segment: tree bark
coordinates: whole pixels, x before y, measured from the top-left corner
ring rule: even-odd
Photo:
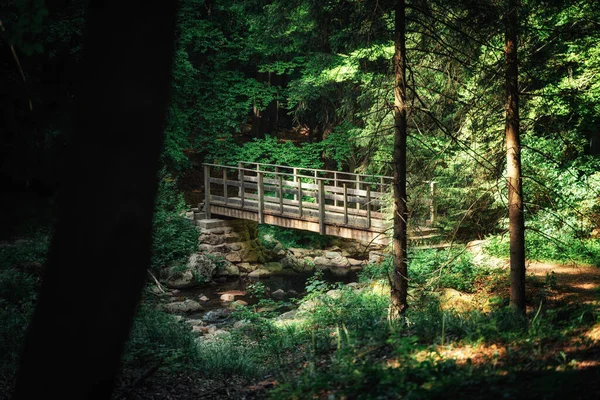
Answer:
[[[58,197],[58,221],[48,255],[47,270],[23,351],[14,395],[15,399],[53,398],[62,399],[110,399],[122,352],[145,280],[150,262],[152,218],[157,187],[157,176],[170,83],[174,36],[175,2],[155,2],[135,1],[124,4],[114,1],[89,2],[86,18],[85,47],[75,134],[69,144],[67,166]]]
[[[405,12],[405,0],[397,0],[395,7],[395,35],[394,39],[395,45],[394,68],[395,75],[394,98],[394,147],[393,158],[394,180],[394,222],[393,243],[394,269],[390,279],[392,307],[400,314],[404,313],[408,307],[407,298],[408,283],[407,234],[407,221],[408,217],[406,185],[406,166],[407,120],[406,97],[406,81]]]
[[[508,8],[505,20],[505,32],[506,90],[506,123],[505,128],[507,156],[508,202],[510,243],[510,284],[511,288],[510,301],[511,306],[520,312],[525,313],[525,248],[522,182],[520,147],[520,131],[518,92],[518,60],[517,55],[518,37],[517,33],[518,25],[518,0],[508,0]]]

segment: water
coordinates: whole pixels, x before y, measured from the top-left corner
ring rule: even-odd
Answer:
[[[221,301],[220,295],[229,293],[235,295],[235,300],[242,300],[251,305],[257,304],[259,300],[247,294],[247,286],[252,283],[261,282],[272,293],[277,290],[281,289],[287,293],[293,291],[297,293],[294,297],[302,297],[306,295],[306,285],[307,279],[314,275],[311,273],[288,273],[286,274],[279,274],[259,279],[253,279],[246,277],[241,277],[221,282],[216,282],[213,284],[198,288],[181,290],[178,296],[197,301],[202,295],[210,299],[206,302],[200,302],[203,307],[203,311],[189,317],[200,318],[205,312],[216,309],[227,308],[226,303]],[[353,271],[344,276],[336,276],[328,270],[324,270],[323,279],[330,283],[340,282],[345,284],[358,281],[357,273]]]

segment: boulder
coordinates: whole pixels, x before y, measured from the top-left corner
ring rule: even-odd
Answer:
[[[226,309],[216,309],[214,310],[209,311],[203,316],[203,320],[209,322],[215,322],[220,320],[224,320],[230,317],[231,313],[232,312]]]
[[[274,299],[279,300],[284,300],[286,297],[286,293],[282,289],[278,289],[271,293],[271,297]]]
[[[375,264],[383,262],[385,258],[385,254],[381,252],[374,251],[370,251],[369,254],[369,261],[367,261],[371,264]]]
[[[325,267],[330,265],[330,261],[327,257],[319,256],[314,258],[314,265],[318,267]]]
[[[295,318],[297,313],[298,313],[298,310],[291,310],[280,315],[276,318],[274,319],[279,320],[290,320]]]
[[[208,297],[202,294],[198,297],[198,300],[202,302],[206,302],[210,300]]]
[[[281,263],[279,262],[269,262],[265,264],[264,265],[264,269],[265,269],[271,272],[278,272],[282,271],[283,267]]]
[[[175,313],[183,313],[196,312],[202,310],[202,306],[198,302],[191,300],[187,299],[187,300],[169,303],[163,306],[163,308],[166,312]]]
[[[196,277],[192,270],[184,270],[182,271],[174,270],[169,273],[169,277],[167,280],[166,285],[168,288],[179,289],[191,288],[197,285]]]
[[[229,262],[221,262],[219,266],[216,271],[216,276],[236,277],[240,275],[240,271],[238,267],[235,265]]]
[[[272,273],[272,272],[263,268],[259,268],[249,273],[248,276],[249,278],[256,279],[267,277],[273,274]]]
[[[228,302],[232,302],[235,300],[235,296],[236,295],[227,293],[220,296],[221,301]]]

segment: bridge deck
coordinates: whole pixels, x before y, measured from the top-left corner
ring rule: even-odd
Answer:
[[[208,218],[215,215],[251,220],[291,228],[313,231],[324,234],[386,244],[389,240],[385,233],[392,223],[387,221],[386,204],[384,199],[391,189],[393,177],[356,174],[322,170],[297,168],[257,163],[240,163],[237,167],[209,164],[204,164],[205,172],[205,210]]]

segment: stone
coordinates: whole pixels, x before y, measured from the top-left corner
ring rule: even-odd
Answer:
[[[264,265],[264,268],[269,271],[274,272],[278,272],[282,270],[283,268],[282,264],[278,262],[269,262]]]
[[[259,267],[255,264],[251,264],[247,262],[245,262],[243,263],[237,264],[237,266],[240,271],[240,272],[244,272],[246,273],[251,272],[257,269]]]
[[[195,276],[192,270],[185,270],[183,271],[175,271],[171,272],[169,278],[167,279],[166,286],[169,288],[174,288],[181,289],[190,288],[196,286],[197,282],[196,281]]]
[[[184,322],[193,327],[202,325],[205,323],[201,320],[197,319],[189,319]]]
[[[346,285],[346,286],[351,288],[356,289],[360,287],[360,286],[358,282],[351,282],[347,284]]]
[[[242,306],[248,306],[248,302],[247,302],[243,300],[235,300],[234,303],[239,305]]]
[[[192,326],[192,331],[193,333],[202,334],[204,333],[204,329],[202,329],[206,327],[200,326]]]
[[[297,297],[299,295],[298,292],[292,289],[290,289],[287,293],[289,297]]]
[[[325,294],[329,297],[333,299],[338,299],[342,297],[342,291],[338,289],[332,289],[334,290],[330,290]]]
[[[242,248],[242,244],[240,243],[231,243],[229,246],[230,250],[233,251],[240,251]]]
[[[273,274],[272,273],[272,272],[263,268],[259,268],[249,273],[248,276],[249,278],[256,279],[267,277]]]
[[[329,259],[325,257],[321,256],[317,257],[315,257],[314,262],[315,266],[328,266],[329,264]]]
[[[271,297],[277,300],[284,300],[286,297],[286,293],[282,289],[278,289],[271,293]]]
[[[231,313],[232,312],[226,309],[216,309],[214,310],[209,311],[203,316],[203,320],[209,322],[215,322],[220,320],[224,320],[230,317]]]
[[[210,299],[206,296],[202,294],[198,298],[199,301],[204,302],[208,302]]]
[[[385,257],[385,254],[380,252],[374,251],[370,251],[369,254],[369,261],[367,261],[371,264],[374,264],[383,262]]]
[[[242,262],[242,257],[240,253],[238,252],[233,252],[231,253],[227,253],[225,256],[226,260],[230,262]]]
[[[240,271],[238,267],[235,265],[231,263],[227,262],[222,262],[224,263],[220,263],[219,267],[218,267],[216,272],[216,276],[222,276],[235,277],[240,275]]]
[[[350,266],[360,266],[364,264],[364,262],[363,260],[359,260],[352,258],[347,258],[347,260]]]
[[[220,296],[221,301],[229,302],[233,302],[235,299],[235,295],[227,293]]]
[[[239,320],[241,321],[237,321],[233,324],[233,328],[236,329],[240,329],[245,327],[249,325],[249,322],[245,320]]]
[[[298,310],[291,310],[280,315],[276,318],[274,319],[279,320],[290,320],[295,318],[297,313],[298,313]]]
[[[343,256],[338,252],[329,251],[325,253],[325,257],[329,259],[335,259],[340,258]]]
[[[187,300],[169,303],[163,306],[164,310],[171,313],[183,313],[196,312],[202,310],[202,306],[198,302],[191,300],[187,299]]]

